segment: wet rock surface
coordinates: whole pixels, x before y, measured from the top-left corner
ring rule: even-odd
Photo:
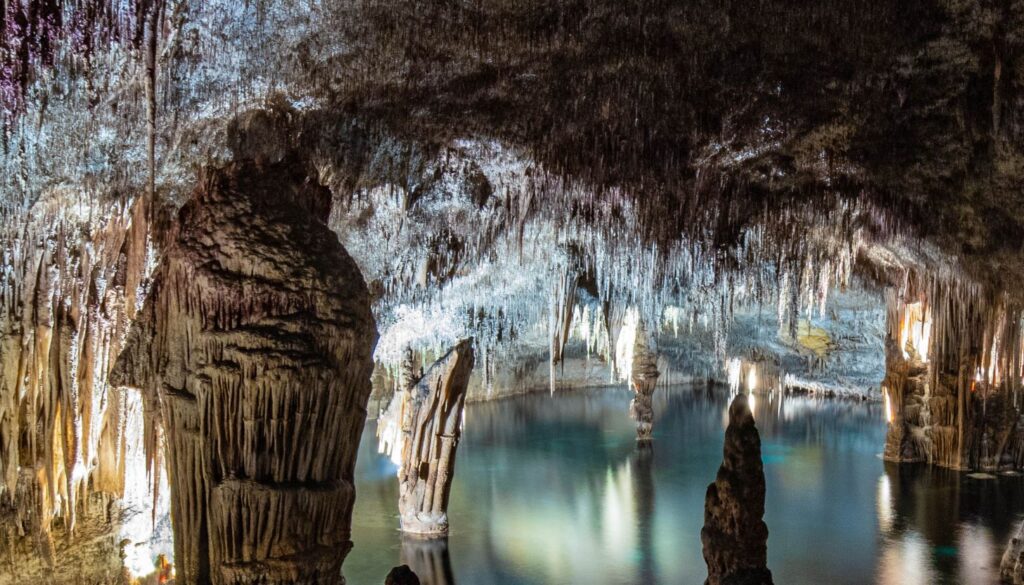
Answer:
[[[708,575],[705,585],[772,585],[772,575],[767,566],[767,547],[768,529],[763,520],[765,497],[765,482],[762,463],[760,438],[745,395],[741,394],[736,396],[729,408],[729,424],[726,430],[723,461],[715,482],[709,485],[705,502],[705,523],[701,533],[704,559],[708,567]]]

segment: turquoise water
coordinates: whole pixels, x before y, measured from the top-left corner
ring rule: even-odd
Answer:
[[[367,424],[359,454],[353,537],[355,546],[344,564],[349,585],[379,585],[391,566],[410,563],[425,585],[549,585],[702,584],[706,575],[700,540],[705,490],[720,465],[727,398],[688,388],[672,388],[656,394],[655,441],[651,450],[638,449],[627,413],[630,396],[621,388],[523,396],[468,406],[449,511],[451,534],[447,542],[404,541],[397,529],[397,481],[393,464],[376,453],[375,423]],[[766,479],[769,564],[779,585],[902,585],[954,583],[987,585],[995,582],[1003,547],[1024,512],[1024,480],[1018,476],[976,480],[957,473],[884,463],[878,456],[884,442],[885,424],[881,405],[789,397],[782,401],[758,397],[755,414],[762,437]]]

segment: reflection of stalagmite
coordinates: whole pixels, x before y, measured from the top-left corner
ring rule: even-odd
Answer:
[[[655,583],[657,579],[656,559],[654,541],[655,493],[655,487],[653,475],[653,442],[639,442],[637,446],[637,450],[631,462],[637,521],[639,562],[636,583]]]
[[[185,584],[336,583],[348,549],[354,492],[353,471],[359,438],[365,418],[376,333],[366,286],[356,265],[325,224],[331,196],[327,190],[309,183],[301,164],[288,160],[272,165],[237,163],[209,174],[180,213],[169,244],[154,275],[153,287],[111,375],[113,382],[142,388],[149,405],[159,405],[166,434],[166,454],[171,483],[177,581]]]
[[[652,401],[659,374],[657,366],[657,354],[653,347],[652,341],[641,323],[637,329],[635,343],[633,349],[630,385],[635,394],[630,406],[630,413],[637,425],[637,439],[641,441],[651,440],[653,420],[653,408]]]
[[[423,585],[455,585],[450,558],[447,538],[437,538],[425,539],[414,536],[403,536],[401,550],[401,562],[407,564],[416,574]]]
[[[399,507],[402,531],[428,535],[446,535],[448,530],[447,505],[454,472],[456,450],[461,434],[461,423],[467,388],[474,361],[474,354],[471,340],[463,340],[430,367],[424,375],[410,390],[400,409],[401,430],[400,487]]]
[[[770,585],[773,577],[767,567],[767,546],[768,530],[763,520],[765,497],[765,484],[759,435],[745,395],[740,393],[733,401],[729,410],[729,424],[725,432],[724,457],[715,482],[708,486],[705,505],[705,523],[701,533],[704,557],[708,567],[708,577],[704,585]]]

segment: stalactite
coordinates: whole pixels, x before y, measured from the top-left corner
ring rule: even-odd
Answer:
[[[147,485],[129,485],[126,443],[139,435],[124,412],[126,401],[123,390],[109,386],[105,375],[120,347],[134,309],[135,290],[145,281],[151,251],[148,240],[148,225],[139,200],[131,208],[115,203],[112,209],[95,210],[87,206],[73,207],[47,198],[36,205],[22,235],[4,250],[3,265],[13,272],[4,278],[0,323],[0,369],[0,499],[30,511],[43,548],[51,548],[51,522],[56,515],[63,519],[66,537],[73,539],[79,510],[94,493],[131,499],[129,492],[148,491]],[[24,502],[18,494],[38,494]],[[93,214],[108,217],[94,224]],[[145,538],[140,534],[131,534],[131,539]]]
[[[237,163],[208,173],[180,214],[154,276],[152,290],[136,320],[111,376],[112,382],[142,389],[148,409],[157,405],[166,436],[178,581],[186,584],[333,583],[341,579],[340,567],[351,546],[350,529],[354,496],[353,469],[370,389],[371,355],[376,338],[367,289],[357,267],[325,224],[330,194],[308,182],[302,162],[290,158],[276,164]]]
[[[925,461],[931,464],[958,469],[987,469],[1018,468],[1021,455],[1018,451],[1024,429],[1019,426],[1020,411],[1016,403],[1016,391],[1020,383],[1021,332],[1024,327],[1021,308],[1003,296],[987,298],[969,285],[937,276],[908,272],[902,291],[888,295],[888,323],[885,389],[893,404],[893,414],[887,439],[886,458],[897,461]]]

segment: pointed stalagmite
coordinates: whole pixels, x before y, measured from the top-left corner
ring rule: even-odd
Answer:
[[[276,164],[236,163],[207,174],[181,211],[153,280],[152,288],[111,375],[112,382],[142,389],[152,417],[161,416],[171,487],[177,582],[187,584],[328,584],[341,582],[341,565],[349,549],[352,507],[354,499],[353,468],[366,412],[376,333],[367,288],[356,265],[325,224],[331,193],[309,181],[304,164],[287,158]]]
[[[729,424],[725,432],[724,457],[715,482],[708,486],[705,504],[705,523],[701,533],[704,557],[708,567],[708,577],[704,585],[770,585],[773,577],[767,567],[767,547],[768,529],[763,520],[765,497],[765,485],[759,435],[745,394],[738,394],[729,408]]]
[[[653,409],[652,400],[659,376],[659,371],[657,367],[657,354],[653,347],[653,343],[642,324],[638,326],[633,350],[630,383],[631,388],[635,394],[630,406],[630,414],[637,426],[637,441],[648,441],[652,439]]]
[[[386,577],[384,585],[420,585],[420,581],[417,576],[408,565],[402,565],[392,569]]]
[[[401,454],[399,476],[400,487],[399,506],[402,531],[410,533],[442,537],[448,533],[447,507],[454,471],[456,449],[460,438],[463,409],[470,376],[474,363],[474,354],[471,340],[463,340],[430,367],[423,376],[403,397],[399,412],[401,423]]]

